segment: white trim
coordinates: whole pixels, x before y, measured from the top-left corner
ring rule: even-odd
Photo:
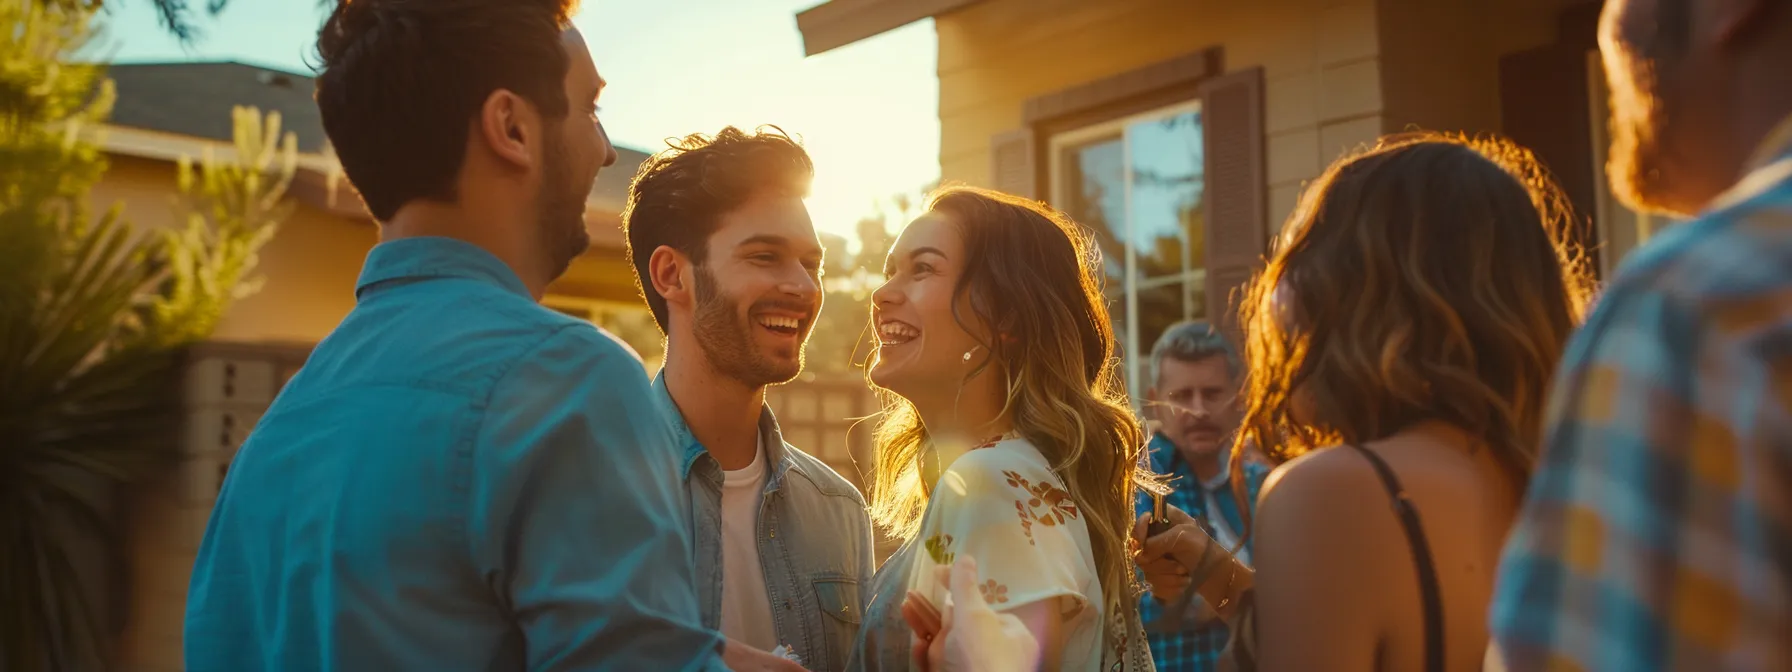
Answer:
[[[1199,98],[1113,119],[1055,134],[1051,137],[1049,144],[1054,156],[1062,145],[1083,143],[1090,139],[1110,134],[1116,130],[1124,132],[1125,127],[1137,122],[1156,120],[1185,113],[1199,111],[1201,107]]]
[[[829,0],[795,14],[799,32],[804,42],[805,56],[812,56],[875,36],[919,20],[956,10],[975,3],[980,0]]]
[[[200,158],[209,149],[220,160],[232,160],[235,156],[235,147],[230,143],[206,138],[107,124],[82,129],[83,138],[98,145],[105,152],[142,158],[171,161]],[[326,175],[338,174],[341,166],[332,153],[311,153],[299,152],[296,159],[299,168]]]
[[[1121,281],[1126,313],[1125,334],[1120,335],[1125,345],[1125,378],[1134,402],[1142,397],[1143,391],[1139,365],[1146,357],[1139,351],[1140,319],[1138,305],[1138,292],[1179,282],[1185,283],[1182,298],[1184,316],[1192,312],[1193,300],[1189,284],[1206,279],[1206,268],[1189,268],[1195,264],[1190,255],[1193,241],[1183,241],[1183,272],[1150,278],[1138,278],[1137,256],[1131,212],[1132,167],[1127,129],[1137,123],[1154,121],[1201,111],[1201,100],[1192,100],[1169,105],[1055,134],[1047,140],[1049,184],[1044,192],[1051,201],[1062,202],[1057,192],[1064,187],[1064,167],[1061,159],[1063,151],[1070,147],[1117,136],[1122,148],[1123,203],[1126,210],[1119,231],[1109,231],[1120,238],[1126,254]]]
[[[163,161],[198,160],[209,150],[217,159],[227,161],[235,158],[236,150],[233,144],[213,139],[109,124],[82,127],[80,131],[81,139],[96,144],[102,151],[112,154]],[[341,164],[326,143],[325,151],[315,153],[299,152],[295,158],[298,169],[325,176],[333,185],[338,180],[345,180]],[[587,210],[608,213],[619,213],[623,204],[602,201],[591,193],[587,198]]]
[[[1206,275],[1206,268],[1197,268],[1181,273],[1158,276],[1139,280],[1135,285],[1136,289],[1144,290],[1153,289],[1178,283],[1204,282]],[[1190,302],[1185,301],[1184,306],[1185,313],[1193,311]]]

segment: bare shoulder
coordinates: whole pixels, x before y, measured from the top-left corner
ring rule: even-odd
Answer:
[[[1259,507],[1265,509],[1272,507],[1290,511],[1301,511],[1312,505],[1326,510],[1339,504],[1373,496],[1382,497],[1382,490],[1369,464],[1350,447],[1334,446],[1311,451],[1274,469],[1264,481]]]
[[[1260,496],[1257,513],[1260,536],[1258,544],[1278,547],[1295,546],[1304,551],[1331,548],[1356,548],[1386,532],[1388,496],[1369,463],[1351,448],[1339,446],[1316,450],[1284,464],[1269,475]]]

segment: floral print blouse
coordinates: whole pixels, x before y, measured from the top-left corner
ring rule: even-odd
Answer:
[[[1010,439],[963,454],[945,470],[932,492],[920,530],[877,571],[859,640],[847,669],[879,672],[908,670],[912,634],[899,610],[910,589],[925,595],[937,605],[946,605],[949,591],[936,580],[936,570],[967,554],[976,559],[982,596],[999,612],[1053,599],[1063,612],[1066,638],[1060,670],[1088,672],[1135,671],[1151,668],[1136,619],[1107,618],[1084,515],[1039,451],[1024,439]]]

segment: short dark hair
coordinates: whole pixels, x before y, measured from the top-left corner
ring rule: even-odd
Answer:
[[[563,84],[570,62],[559,39],[578,0],[341,0],[319,31],[316,98],[326,132],[349,179],[376,220],[388,222],[402,205],[417,199],[452,201],[472,122],[491,93],[500,89],[515,92],[550,118],[560,119],[570,110]]]
[[[663,333],[669,329],[665,299],[653,290],[648,265],[654,250],[664,245],[683,253],[699,265],[705,264],[708,238],[718,227],[721,215],[738,208],[758,193],[768,189],[799,198],[806,197],[814,171],[812,160],[799,143],[776,126],[761,127],[750,134],[729,125],[713,136],[694,134],[666,141],[669,147],[643,162],[632,184],[622,219],[629,255],[636,269],[638,286]]]
[[[1217,356],[1222,357],[1226,364],[1229,375],[1235,382],[1242,372],[1242,361],[1234,344],[1220,331],[1203,321],[1183,321],[1169,327],[1158,339],[1150,352],[1151,378],[1154,385],[1161,375],[1162,362],[1167,358],[1188,362],[1194,362]]]

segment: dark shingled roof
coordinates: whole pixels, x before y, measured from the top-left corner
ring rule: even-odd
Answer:
[[[167,63],[113,64],[108,67],[108,75],[115,83],[118,98],[110,120],[115,125],[231,142],[232,136],[231,107],[240,105],[281,112],[283,129],[297,134],[299,152],[320,153],[327,140],[314,99],[314,79],[309,76],[237,62]],[[619,159],[616,165],[602,171],[592,193],[594,199],[620,209],[625,201],[629,183],[646,153],[618,146]]]
[[[112,124],[230,142],[232,135],[231,107],[240,105],[281,112],[283,129],[296,133],[300,152],[320,153],[326,141],[319,112],[312,98],[314,85],[311,77],[244,64],[226,62],[217,63],[123,64],[109,66],[108,75],[115,83],[118,95],[111,119]]]

